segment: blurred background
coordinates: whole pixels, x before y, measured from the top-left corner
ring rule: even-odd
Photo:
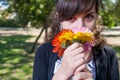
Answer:
[[[32,80],[32,76],[33,64],[35,52],[38,46],[43,43],[48,35],[47,35],[49,31],[49,26],[50,28],[53,19],[52,16],[53,16],[55,1],[53,0],[0,0],[0,80]],[[104,27],[102,34],[106,39],[109,45],[113,47],[115,50],[117,54],[118,58],[119,61],[120,59],[120,0],[103,0],[103,3],[102,8],[100,12],[98,23],[98,27]]]

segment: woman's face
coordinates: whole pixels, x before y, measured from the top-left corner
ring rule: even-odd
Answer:
[[[75,28],[79,29],[81,27],[86,27],[90,29],[92,32],[96,27],[97,14],[94,6],[89,12],[80,14],[77,14],[70,18],[70,19],[62,21],[61,23],[62,29],[71,29]]]

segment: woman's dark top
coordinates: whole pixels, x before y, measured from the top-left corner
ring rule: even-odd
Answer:
[[[102,47],[98,49],[99,48],[93,48],[94,58],[93,58],[95,63],[96,71],[96,80],[119,80],[119,74],[118,63],[116,55],[114,50],[110,47],[105,45],[105,46]],[[52,78],[54,74],[53,74],[55,63],[58,59],[58,58],[57,54],[52,52],[53,46],[52,47],[51,43],[46,43],[42,45],[38,48],[38,49],[36,53],[34,61],[33,76],[33,80],[52,80]]]

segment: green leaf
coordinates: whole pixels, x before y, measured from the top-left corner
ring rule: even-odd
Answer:
[[[63,42],[61,46],[63,47],[61,48],[68,48],[66,47],[70,46],[70,41],[66,41],[65,43]]]
[[[72,43],[77,42],[82,43],[82,41],[77,39],[73,39],[72,42]]]

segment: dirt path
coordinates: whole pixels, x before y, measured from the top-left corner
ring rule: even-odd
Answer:
[[[17,35],[31,35],[37,37],[39,34],[41,30],[41,28],[35,29],[37,28],[0,28],[0,36],[4,36]],[[103,30],[103,35],[108,36],[108,35],[112,35],[116,37],[105,37],[108,43],[108,44],[113,45],[120,46],[120,30],[115,30],[117,31],[113,30],[114,31],[110,30],[105,30],[104,32]],[[44,32],[42,36],[39,40],[39,42],[43,42],[44,34]],[[34,39],[33,40],[34,42]]]

